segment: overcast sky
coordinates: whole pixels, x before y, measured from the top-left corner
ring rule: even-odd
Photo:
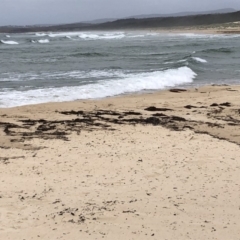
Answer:
[[[118,18],[142,14],[163,14],[190,11],[201,11],[225,8],[233,8],[240,11],[240,0],[0,0],[0,25],[23,25],[66,23],[93,20],[104,18]]]

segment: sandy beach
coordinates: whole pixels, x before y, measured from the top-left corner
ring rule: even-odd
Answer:
[[[33,105],[12,108],[0,109],[0,239],[129,239],[218,239],[239,240],[240,232],[240,184],[239,180],[240,162],[240,86],[223,86],[209,86],[184,90],[176,89],[144,94],[127,95],[99,100],[91,100]]]
[[[201,34],[240,34],[240,22],[228,22],[230,23],[217,24],[203,25],[186,27],[182,27],[164,28],[152,28],[151,31],[163,33],[178,33],[182,34],[186,33]]]

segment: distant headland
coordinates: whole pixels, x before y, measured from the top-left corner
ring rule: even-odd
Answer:
[[[35,32],[52,31],[50,32],[63,31],[68,31],[109,30],[137,30],[159,28],[163,29],[180,28],[192,27],[209,26],[219,24],[236,23],[240,22],[240,11],[231,12],[229,8],[221,11],[211,13],[207,12],[203,13],[183,13],[173,14],[172,16],[164,15],[166,16],[156,15],[142,15],[129,18],[114,20],[116,19],[105,19],[88,22],[73,23],[69,24],[49,25],[10,26],[4,26],[0,27],[0,32],[5,33],[14,33]]]

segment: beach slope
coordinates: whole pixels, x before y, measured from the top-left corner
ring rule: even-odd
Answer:
[[[153,93],[122,96],[100,100],[42,104],[5,109],[0,109],[0,239],[157,239],[238,239],[240,232],[240,187],[239,182],[240,160],[240,101],[240,86],[209,86],[196,89],[174,89]]]

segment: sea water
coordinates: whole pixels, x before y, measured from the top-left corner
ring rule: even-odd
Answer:
[[[122,32],[112,31],[110,32],[71,32],[49,33],[0,34],[0,107],[9,107],[48,102],[55,102],[101,98],[123,94],[148,91],[152,91],[174,87],[188,87],[212,84],[240,84],[240,35],[186,34],[160,33],[143,31]]]

